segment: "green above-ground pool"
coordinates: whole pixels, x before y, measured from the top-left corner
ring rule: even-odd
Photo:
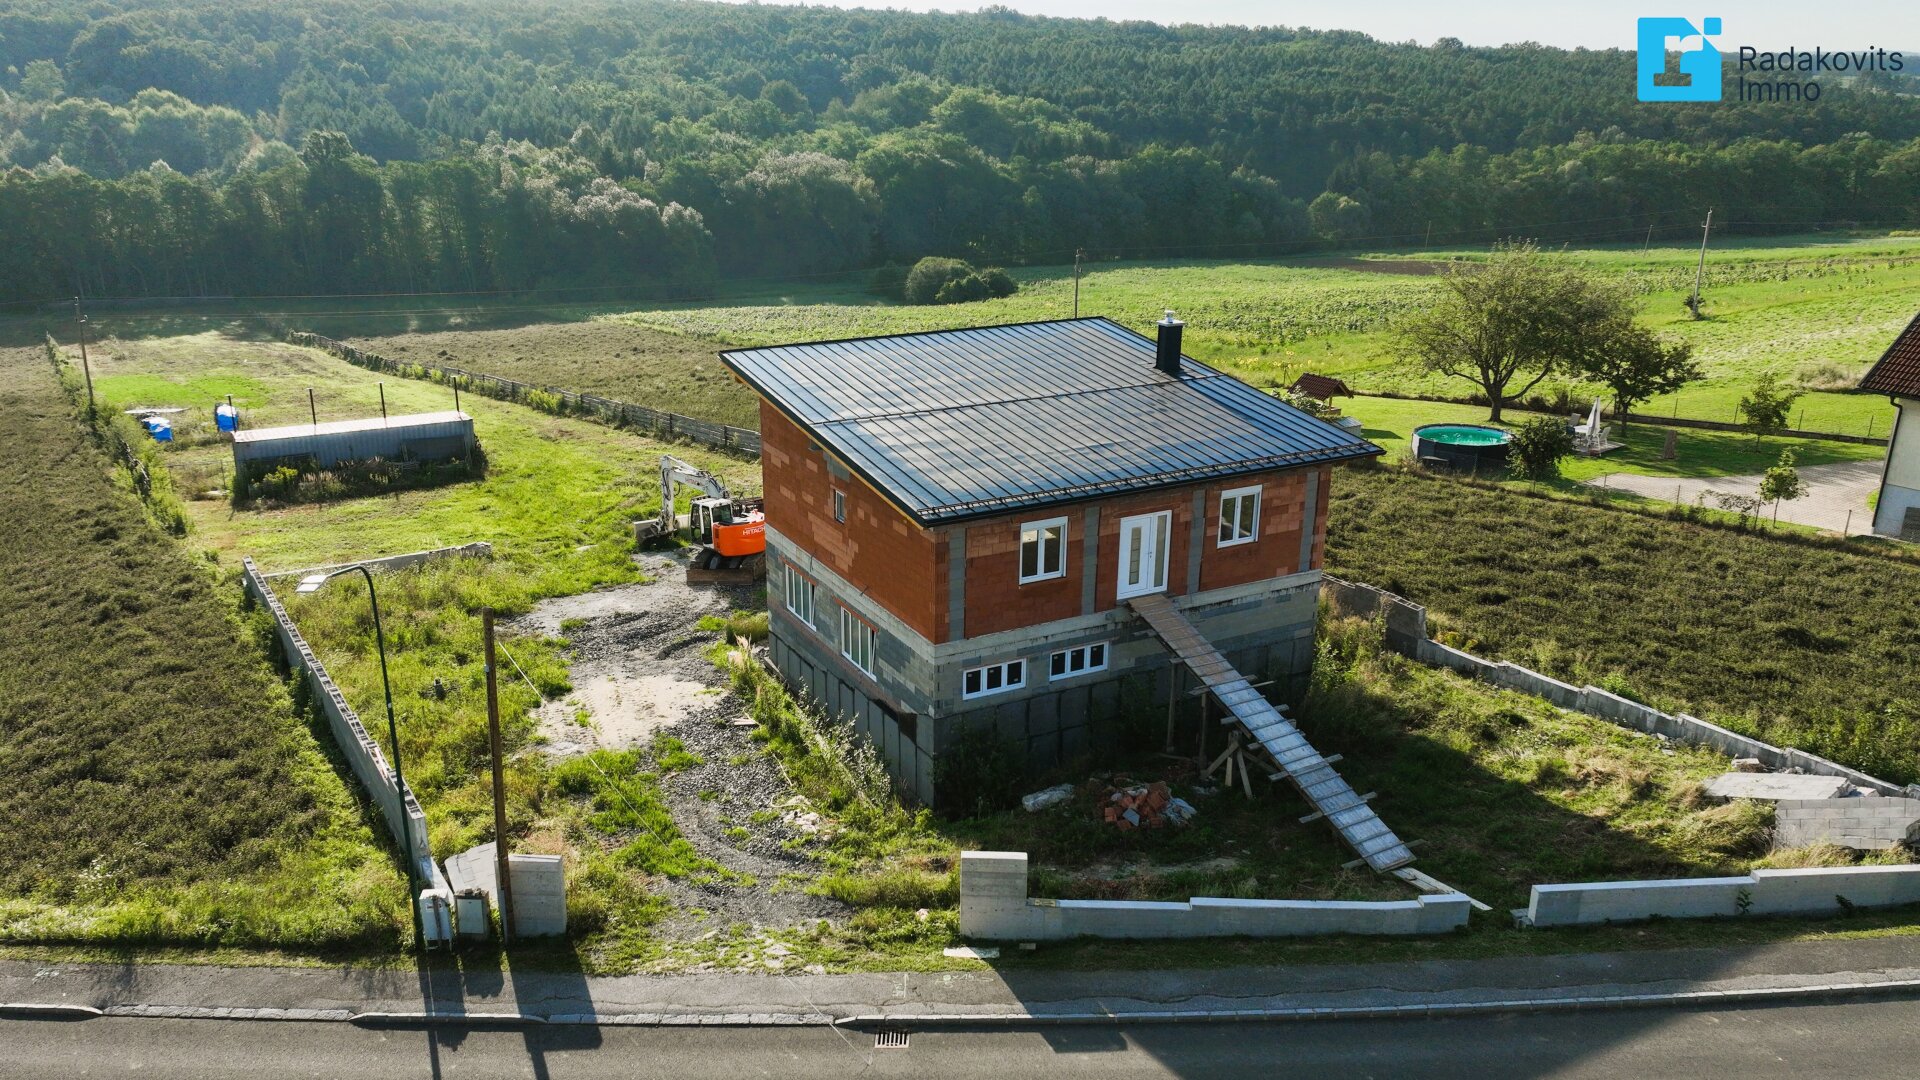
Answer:
[[[1418,427],[1413,431],[1412,446],[1416,459],[1432,464],[1441,464],[1456,470],[1475,473],[1486,471],[1504,472],[1512,437],[1510,432],[1492,426],[1460,424],[1431,424]]]

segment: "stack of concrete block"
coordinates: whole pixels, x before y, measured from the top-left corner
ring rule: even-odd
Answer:
[[[1244,936],[1266,937],[1329,934],[1401,935],[1445,933],[1466,925],[1471,912],[1471,899],[1459,893],[1424,895],[1404,901],[1382,902],[1311,901],[1194,898],[1187,902],[1031,900],[1027,897],[1027,855],[1022,852],[966,852],[962,854],[960,920],[962,935],[979,940],[1066,940],[1082,937],[1145,939]]]
[[[1904,844],[1920,845],[1920,799],[1869,797],[1793,799],[1776,802],[1776,845],[1783,847],[1799,847],[1824,843],[1831,843],[1858,850],[1881,850]]]
[[[1920,902],[1920,865],[1761,870],[1735,877],[1534,885],[1527,910],[1515,913],[1532,926],[1546,927],[1645,920],[1652,918],[1693,918],[1750,915],[1825,915],[1857,908],[1896,906]]]

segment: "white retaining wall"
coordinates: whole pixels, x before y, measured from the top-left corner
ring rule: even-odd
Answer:
[[[379,745],[372,738],[299,631],[251,558],[243,559],[243,586],[250,597],[266,606],[274,620],[278,639],[289,665],[307,678],[316,708],[326,718],[336,742],[356,776],[376,804],[403,851],[406,845],[404,828],[410,831],[420,879],[430,888],[446,889],[448,884],[431,854],[425,816],[411,790],[401,791]]]
[[[1382,902],[1309,901],[1194,898],[1184,903],[1113,901],[1040,900],[1028,898],[1028,858],[1025,852],[968,852],[961,856],[960,928],[963,936],[980,940],[1066,940],[1084,936],[1134,939],[1239,936],[1269,937],[1332,934],[1401,935],[1445,933],[1467,925],[1472,901],[1463,894],[1426,895],[1404,901]]]
[[[1754,871],[1739,877],[1535,885],[1524,917],[1535,928],[1643,920],[1656,917],[1687,918],[1746,915],[1830,915],[1852,907],[1868,908],[1920,903],[1920,865],[1899,865]]]
[[[1843,778],[1855,786],[1890,796],[1920,796],[1920,785],[1902,787],[1800,750],[1779,747],[1736,733],[1688,714],[1668,714],[1592,686],[1576,687],[1512,663],[1491,661],[1429,639],[1426,632],[1424,607],[1368,585],[1349,582],[1328,575],[1323,577],[1323,595],[1337,614],[1370,617],[1384,613],[1387,646],[1416,660],[1543,698],[1562,708],[1598,717],[1639,731],[1714,750],[1730,757],[1752,757],[1775,772],[1797,769],[1807,773]]]

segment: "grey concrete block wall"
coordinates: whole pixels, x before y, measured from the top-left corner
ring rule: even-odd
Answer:
[[[1775,803],[1775,836],[1777,846],[1798,847],[1824,843],[1832,843],[1858,850],[1883,850],[1905,843],[1920,844],[1920,799],[1851,797],[1807,800],[1780,800]]]
[[[1526,915],[1531,925],[1540,928],[1664,918],[1694,918],[1749,915],[1797,915],[1838,913],[1850,907],[1871,908],[1920,903],[1920,865],[1759,870],[1736,877],[1534,885]]]
[[[344,758],[381,812],[397,844],[404,849],[409,835],[418,864],[417,873],[429,888],[446,889],[447,882],[431,852],[425,816],[411,788],[402,789],[377,742],[372,738],[299,631],[251,558],[243,558],[243,587],[250,598],[266,607],[275,624],[276,636],[289,666],[307,680],[315,706],[325,719]]]
[[[983,940],[1065,940],[1082,937],[1148,939],[1232,936],[1273,937],[1336,934],[1381,935],[1441,934],[1466,926],[1471,912],[1471,900],[1462,894],[1425,895],[1404,901],[1372,902],[1193,898],[1186,902],[1039,900],[1028,898],[1028,860],[1025,852],[962,852],[960,919],[962,936]]]
[[[1563,708],[1604,719],[1632,729],[1713,750],[1731,757],[1753,757],[1777,772],[1791,769],[1844,779],[1858,787],[1890,796],[1920,795],[1920,785],[1902,787],[1800,750],[1778,747],[1731,731],[1687,714],[1668,714],[1594,686],[1578,688],[1509,662],[1494,662],[1435,641],[1425,636],[1425,609],[1384,590],[1327,576],[1321,593],[1337,615],[1371,618],[1385,612],[1387,646],[1424,664],[1441,667],[1537,696]]]
[[[321,565],[294,570],[278,571],[263,575],[267,580],[343,569],[353,566],[365,566],[373,570],[388,570],[401,569],[444,558],[472,557],[490,559],[493,555],[493,548],[490,542],[481,541],[462,545],[444,547],[349,563]]]
[[[929,805],[939,800],[932,779],[942,748],[969,732],[989,731],[1011,743],[1029,772],[1036,774],[1094,753],[1110,741],[1122,712],[1121,685],[1149,686],[1162,718],[1170,685],[1171,655],[1140,620],[1124,608],[1085,614],[1033,627],[933,644],[774,529],[768,529],[771,660],[784,681],[835,719],[848,722],[872,742],[900,792]],[[1175,599],[1190,620],[1249,678],[1299,679],[1311,670],[1320,573],[1310,572]],[[837,606],[845,606],[877,628],[878,638],[872,673],[861,671],[840,654]],[[1017,659],[1026,664],[1023,688],[969,699],[963,696],[964,673],[973,668]],[[1096,643],[1107,645],[1107,670],[1054,680],[1047,671],[1051,653]],[[788,562],[814,583],[814,625],[809,626],[786,608],[782,577]],[[1199,715],[1198,701],[1181,696],[1177,710],[1190,721]],[[913,728],[903,734],[902,718]]]

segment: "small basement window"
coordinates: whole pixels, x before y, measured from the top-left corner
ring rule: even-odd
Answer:
[[[877,635],[875,628],[843,606],[841,612],[841,654],[867,675],[872,676]]]
[[[1024,684],[1025,666],[1023,660],[1016,659],[997,664],[989,665],[967,670],[963,677],[963,698],[970,699],[1022,688]]]
[[[832,510],[835,521],[843,523],[846,521],[846,492],[835,488],[832,492]]]
[[[1226,490],[1221,494],[1217,546],[1224,547],[1252,542],[1257,539],[1260,508],[1260,486]]]
[[[1062,577],[1065,573],[1064,558],[1067,530],[1067,518],[1061,517],[1041,521],[1025,523],[1021,528],[1020,567],[1019,580],[1021,584]]]
[[[809,627],[815,627],[814,611],[815,583],[803,576],[793,564],[787,563],[785,577],[785,602],[788,610]]]
[[[1099,642],[1052,653],[1049,662],[1049,680],[1058,680],[1107,669],[1108,643]]]

